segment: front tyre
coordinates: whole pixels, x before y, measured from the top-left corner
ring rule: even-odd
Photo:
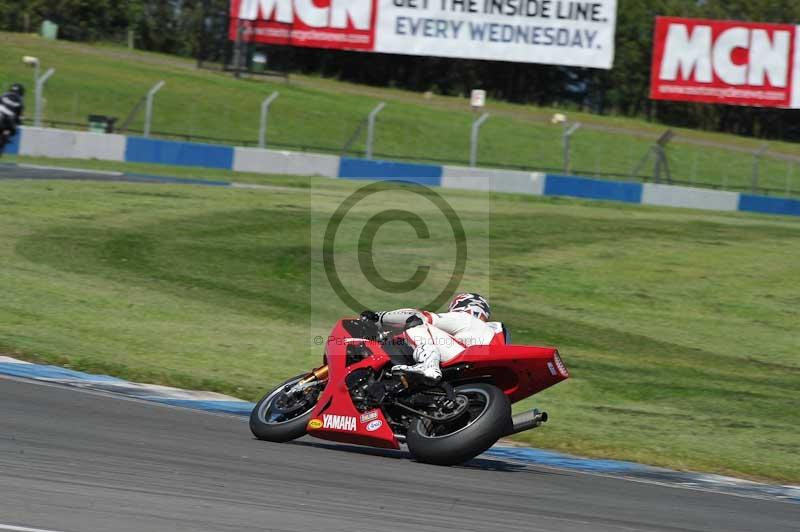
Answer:
[[[463,395],[470,401],[464,415],[450,422],[444,423],[437,423],[427,419],[418,419],[411,423],[407,436],[407,444],[410,452],[415,459],[421,462],[447,466],[463,463],[486,451],[506,433],[511,420],[511,408],[509,400],[503,392],[495,386],[483,383],[461,385],[454,389],[456,395]]]
[[[276,442],[287,442],[304,436],[313,410],[324,387],[324,382],[315,382],[300,390],[296,389],[299,382],[309,374],[303,374],[288,380],[273,390],[269,392],[257,403],[250,416],[250,429],[254,436],[261,440]]]

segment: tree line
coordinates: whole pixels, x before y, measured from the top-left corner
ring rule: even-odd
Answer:
[[[796,0],[618,0],[618,14],[615,65],[610,71],[533,64],[377,54],[372,54],[367,62],[364,53],[270,46],[259,46],[268,56],[271,68],[293,72],[315,73],[361,83],[453,95],[467,95],[472,88],[484,88],[491,97],[512,102],[586,110],[594,113],[642,117],[668,125],[691,127],[765,138],[800,140],[800,111],[654,101],[648,99],[654,19],[659,15],[785,23],[800,23],[800,2]],[[59,38],[80,41],[116,40],[124,43],[129,32],[134,33],[136,48],[221,61],[231,61],[233,45],[228,39],[228,0],[0,0],[0,28],[12,31],[36,31],[43,20],[47,19],[59,24]]]

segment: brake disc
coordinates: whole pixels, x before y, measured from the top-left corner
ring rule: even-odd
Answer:
[[[308,398],[306,397],[298,399],[292,397],[284,393],[276,398],[272,406],[271,411],[276,414],[281,414],[289,416],[299,411],[304,411],[308,402]]]
[[[451,408],[438,410],[430,415],[433,420],[441,422],[455,420],[466,412],[469,405],[469,401],[467,397],[462,395],[457,395],[454,401],[455,405]]]

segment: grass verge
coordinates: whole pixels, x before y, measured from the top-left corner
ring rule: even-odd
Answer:
[[[488,275],[496,317],[509,325],[516,343],[558,345],[574,378],[519,405],[546,408],[554,418],[545,428],[518,436],[521,442],[585,455],[629,459],[681,469],[704,470],[794,483],[800,481],[800,410],[793,407],[800,384],[800,340],[796,332],[800,300],[800,220],[503,195],[490,198],[469,192],[441,191],[469,228],[488,219]],[[314,254],[308,238],[313,219],[308,210],[321,198],[333,208],[354,190],[355,183],[291,177],[298,186],[259,190],[109,183],[0,181],[0,351],[35,360],[144,381],[215,390],[253,400],[266,388],[319,362],[308,339],[327,330],[345,310],[334,302],[312,302]],[[416,305],[419,301],[381,296],[375,307]],[[409,237],[379,234],[384,249]],[[393,255],[377,266],[402,269],[402,262]],[[213,172],[212,178],[228,177],[226,172]]]

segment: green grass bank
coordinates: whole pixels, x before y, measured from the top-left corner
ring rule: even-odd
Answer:
[[[800,483],[797,392],[800,387],[800,338],[797,334],[800,302],[800,221],[785,218],[666,209],[568,200],[441,191],[470,231],[481,236],[487,247],[465,279],[465,287],[489,288],[496,316],[511,328],[515,342],[559,346],[573,378],[524,403],[549,410],[553,420],[542,429],[519,436],[524,443],[590,456],[622,458],[683,469],[702,470],[784,482]],[[250,176],[251,181],[274,187],[260,190],[103,183],[2,181],[0,189],[0,351],[29,359],[150,382],[216,390],[252,400],[268,387],[319,362],[320,353],[308,339],[326,334],[335,319],[350,312],[338,301],[319,301],[313,237],[317,214],[332,210],[357,188],[357,183],[319,179]],[[392,279],[405,278],[405,254],[417,236],[379,232],[377,267]],[[417,305],[419,298],[376,296],[367,300],[377,308]],[[201,177],[230,179],[233,174],[207,171]],[[434,232],[426,258],[444,237]],[[340,271],[346,279],[358,274],[345,264]],[[184,169],[169,174],[199,176]]]

